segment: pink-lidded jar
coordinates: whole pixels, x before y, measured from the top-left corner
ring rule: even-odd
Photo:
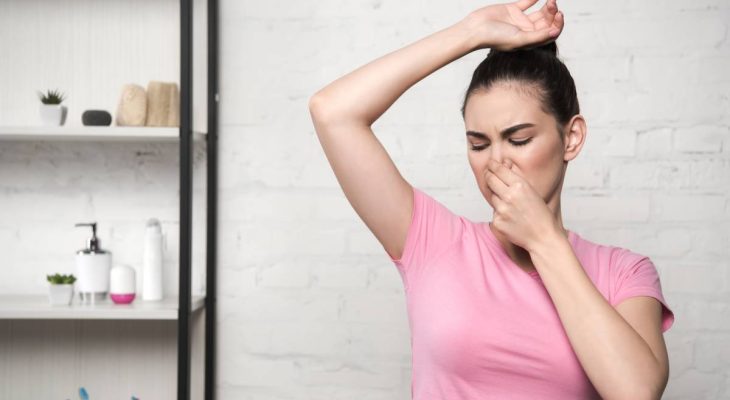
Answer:
[[[126,265],[117,265],[111,269],[110,276],[110,297],[113,302],[117,304],[128,304],[132,302],[136,295],[135,291],[136,287],[136,275],[134,269]]]

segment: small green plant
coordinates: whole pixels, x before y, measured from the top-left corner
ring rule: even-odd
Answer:
[[[63,275],[56,273],[58,274],[52,275],[47,275],[47,280],[52,284],[72,284],[74,283],[76,279],[73,275],[74,274],[67,275]]]
[[[53,105],[60,104],[65,99],[65,95],[57,90],[47,90],[46,94],[38,90],[38,95],[40,99],[43,104],[55,104]]]

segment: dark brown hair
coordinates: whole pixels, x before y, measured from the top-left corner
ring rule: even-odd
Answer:
[[[572,117],[580,112],[574,80],[567,68],[558,57],[557,45],[554,41],[543,45],[528,49],[520,49],[509,51],[490,50],[486,58],[477,66],[465,95],[461,111],[464,118],[466,105],[470,95],[476,91],[487,90],[497,83],[515,83],[522,84],[524,89],[537,96],[545,112],[554,116],[559,125],[566,124]],[[564,133],[558,128],[562,138]]]

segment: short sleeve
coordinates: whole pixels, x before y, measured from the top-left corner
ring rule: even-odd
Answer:
[[[460,239],[464,228],[462,218],[452,212],[445,206],[418,188],[413,187],[413,204],[412,217],[402,255],[400,259],[395,259],[389,254],[390,259],[399,269],[401,273],[408,273],[431,260],[449,248]]]
[[[619,254],[616,261],[612,276],[614,290],[611,303],[613,306],[617,305],[627,298],[638,296],[648,296],[653,297],[659,301],[662,305],[662,332],[666,332],[673,324],[674,320],[674,314],[668,305],[663,295],[660,278],[657,270],[650,258],[624,249],[619,249]]]

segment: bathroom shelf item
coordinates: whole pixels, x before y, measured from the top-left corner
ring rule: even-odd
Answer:
[[[191,400],[191,386],[199,380],[199,373],[191,379],[191,358],[198,365],[194,355],[202,353],[200,365],[204,365],[203,390],[205,400],[214,399],[216,339],[216,283],[217,201],[218,49],[218,0],[163,0],[159,2],[145,2],[122,0],[111,2],[90,0],[59,3],[52,1],[29,2],[17,0],[6,9],[29,15],[38,15],[42,26],[43,18],[66,21],[53,13],[69,11],[83,52],[91,51],[87,58],[94,67],[93,73],[118,72],[117,66],[104,64],[105,60],[96,56],[101,47],[95,47],[86,38],[97,36],[93,29],[97,21],[85,18],[92,17],[109,4],[129,3],[129,7],[113,18],[117,20],[138,16],[133,13],[140,5],[148,3],[179,4],[179,15],[168,13],[157,15],[165,23],[179,17],[179,43],[171,42],[169,46],[179,46],[179,78],[180,98],[179,127],[75,127],[0,126],[0,147],[11,141],[152,142],[168,142],[179,145],[179,221],[178,294],[154,306],[145,304],[139,299],[129,306],[98,304],[91,310],[88,305],[50,309],[47,298],[41,295],[34,298],[9,295],[0,298],[0,321],[21,329],[31,328],[32,338],[45,340],[54,333],[36,329],[40,324],[94,326],[88,332],[98,332],[116,324],[127,326],[129,320],[164,321],[166,336],[170,325],[175,324],[176,348],[176,399]],[[205,264],[205,296],[194,296],[192,289],[193,233],[205,243],[196,248],[205,248],[205,256],[199,261]],[[193,162],[198,155],[197,148],[205,152],[206,172],[199,174],[193,172]],[[100,352],[105,337],[93,337],[100,345],[84,351],[90,363],[99,362],[93,358]],[[204,203],[205,207],[195,208],[196,216],[205,215],[205,222],[193,224],[193,207]],[[131,33],[147,22],[141,19],[128,21]],[[194,191],[193,181],[202,177],[206,188]],[[197,332],[200,321],[204,319],[204,344]],[[207,49],[195,54],[201,57],[193,59],[193,43]],[[148,76],[143,64],[134,64],[140,75]],[[193,93],[196,100],[204,98],[206,105],[194,108]],[[193,22],[197,39],[206,36],[202,42],[193,40]],[[34,358],[25,370],[34,371]],[[17,370],[11,365],[3,369],[9,373]],[[136,340],[147,340],[147,336],[135,336]],[[6,332],[14,340],[13,328]],[[75,338],[72,330],[65,338]],[[86,82],[81,76],[74,82]],[[200,73],[193,79],[193,69]],[[42,53],[43,47],[32,50]],[[194,392],[195,400],[202,398]],[[12,54],[2,62],[13,58]]]
[[[54,141],[71,141],[150,142],[175,142],[180,140],[180,127],[126,127],[108,126],[104,127],[96,126],[67,127],[25,126],[0,126],[0,141],[5,140],[22,141],[26,140],[31,141],[43,140]],[[207,135],[203,132],[193,132],[193,139],[197,141],[205,140]]]
[[[70,306],[54,306],[49,303],[47,296],[39,295],[0,295],[0,319],[47,319],[96,320],[177,320],[179,300],[178,296],[172,297],[167,297],[160,301],[154,302],[146,302],[140,299],[136,299],[130,304],[116,304],[108,299],[93,305],[80,304],[76,298]],[[203,308],[205,300],[205,296],[193,296],[190,311],[194,312]]]

